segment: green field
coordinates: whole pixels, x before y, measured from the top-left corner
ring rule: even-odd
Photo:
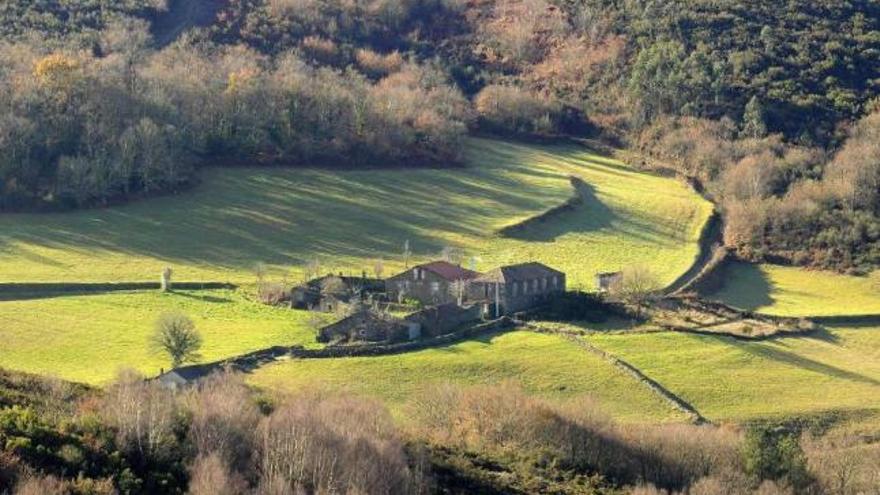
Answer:
[[[164,311],[181,310],[193,319],[204,340],[202,352],[203,361],[210,361],[274,345],[314,344],[314,333],[307,324],[310,315],[304,312],[267,307],[248,300],[238,292],[221,290],[162,294],[157,291],[73,296],[47,299],[0,302],[0,367],[60,377],[66,379],[100,385],[113,378],[119,369],[125,367],[137,369],[146,374],[157,374],[161,367],[169,368],[167,358],[150,350],[149,340],[156,317]]]
[[[880,411],[880,327],[832,327],[826,333],[811,337],[788,338],[761,342],[746,342],[727,337],[701,336],[670,332],[626,335],[591,335],[588,340],[603,349],[629,362],[695,406],[704,416],[716,421],[737,421],[758,418],[825,413],[831,411]]]
[[[387,402],[392,409],[397,409],[411,396],[429,384],[446,382],[465,385],[498,383],[507,380],[513,380],[521,384],[527,392],[550,399],[563,399],[586,394],[593,395],[608,413],[623,421],[663,421],[684,419],[670,407],[630,377],[603,360],[556,336],[517,331],[433,349],[393,356],[284,361],[261,368],[248,378],[254,385],[271,390],[289,392],[312,387],[340,390],[377,397]]]
[[[764,264],[759,265],[737,262],[725,268],[725,284],[723,288],[710,296],[740,308],[770,314],[785,316],[831,316],[880,314],[880,271],[866,277],[850,276],[831,272]]]
[[[373,170],[285,168],[219,168],[203,170],[201,183],[194,190],[175,196],[146,200],[120,207],[58,214],[0,215],[0,282],[43,281],[98,282],[156,280],[163,266],[173,266],[176,280],[253,282],[252,267],[259,262],[273,269],[297,272],[308,260],[321,259],[324,269],[358,272],[371,270],[376,259],[386,259],[386,274],[400,267],[402,246],[409,239],[417,260],[427,260],[449,245],[461,247],[483,269],[512,261],[539,260],[568,272],[570,284],[592,287],[592,275],[599,270],[614,270],[631,263],[649,263],[667,283],[685,271],[696,257],[698,234],[712,207],[679,181],[640,173],[576,146],[536,146],[473,138],[467,148],[467,167]],[[563,202],[573,194],[568,175],[578,175],[594,188],[585,205],[509,239],[496,236],[498,229],[521,221]]]

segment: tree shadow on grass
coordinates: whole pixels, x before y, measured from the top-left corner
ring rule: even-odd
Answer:
[[[744,262],[733,262],[726,266],[723,273],[724,284],[719,290],[708,295],[713,298],[718,299],[734,307],[748,311],[754,311],[764,307],[771,306],[775,301],[772,296],[775,289],[774,285],[765,272],[757,265]]]
[[[571,178],[571,182],[574,189],[574,196],[564,203],[541,214],[514,225],[502,229],[499,233],[505,237],[530,242],[550,242],[566,234],[597,231],[611,226],[616,218],[616,213],[599,199],[593,186],[577,178]]]
[[[793,352],[780,349],[773,345],[749,343],[740,343],[733,339],[723,339],[723,341],[729,343],[733,342],[736,347],[745,352],[754,356],[790,365],[809,371],[831,377],[880,387],[880,380],[855,372],[830,365],[799,355]]]
[[[207,295],[201,295],[185,292],[172,291],[170,294],[177,296],[209,303],[231,303],[236,302],[230,298]]]
[[[820,326],[819,328],[811,332],[803,334],[801,338],[820,341],[823,342],[836,345],[840,345],[840,337],[823,326]],[[780,338],[785,338],[784,336]]]
[[[506,331],[498,331],[484,334],[455,341],[445,345],[436,347],[429,347],[425,349],[450,354],[462,354],[470,351],[466,351],[461,348],[461,344],[472,343],[480,343],[488,346],[493,344],[495,339],[506,333]]]

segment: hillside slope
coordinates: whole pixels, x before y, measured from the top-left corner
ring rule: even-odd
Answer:
[[[154,280],[165,265],[173,266],[176,280],[252,282],[254,264],[265,263],[278,274],[288,272],[295,281],[306,264],[317,259],[324,270],[372,273],[376,260],[385,260],[385,276],[402,267],[403,244],[409,240],[416,261],[434,259],[446,245],[460,248],[481,270],[505,263],[538,260],[568,272],[570,286],[592,288],[594,272],[616,270],[633,263],[646,263],[667,283],[686,271],[697,255],[697,237],[712,208],[684,183],[639,172],[575,146],[537,146],[475,138],[467,148],[467,167],[406,169],[230,168],[205,170],[203,183],[191,192],[117,207],[62,214],[0,215],[0,282],[93,281]],[[584,205],[505,237],[496,232],[561,204],[574,194],[569,176],[581,177],[589,187]]]

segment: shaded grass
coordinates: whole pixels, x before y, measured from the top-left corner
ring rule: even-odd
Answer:
[[[740,308],[770,314],[785,316],[832,316],[880,314],[880,272],[867,277],[851,276],[831,272],[764,264],[758,265],[736,262],[725,268],[725,286],[710,296]]]
[[[267,307],[248,300],[236,290],[163,293],[157,292],[130,292],[101,295],[84,295],[38,300],[0,302],[0,367],[58,377],[69,380],[101,385],[113,378],[120,367],[129,367],[150,375],[157,374],[162,367],[169,369],[168,358],[152,350],[149,344],[154,322],[161,312],[178,309],[192,318],[203,338],[202,361],[210,361],[274,345],[314,344],[314,332],[306,325],[310,315],[306,312]]]
[[[503,263],[538,260],[566,271],[571,285],[591,287],[593,274],[635,263],[649,263],[667,283],[687,269],[696,257],[699,232],[712,207],[679,181],[644,174],[575,146],[536,146],[473,138],[466,151],[468,166],[442,169],[345,170],[290,168],[205,169],[202,184],[192,192],[100,210],[34,215],[0,215],[0,282],[45,281],[100,282],[156,280],[163,266],[173,266],[177,280],[252,282],[251,268],[260,261],[276,272],[298,269],[313,258],[321,259],[325,270],[359,272],[372,269],[375,259],[386,259],[386,275],[400,268],[403,242],[409,240],[417,260],[428,260],[448,244],[460,247],[477,259],[477,268],[484,269]],[[509,239],[493,234],[500,229],[526,219],[567,200],[573,193],[568,176],[576,175],[591,185],[588,203]]]
[[[381,398],[396,412],[407,399],[429,384],[447,382],[464,385],[491,384],[509,380],[519,382],[527,392],[549,399],[563,399],[585,394],[593,395],[607,412],[624,421],[662,421],[683,419],[665,403],[645,389],[640,384],[605,361],[556,336],[516,331],[439,348],[392,356],[313,360],[295,360],[276,363],[257,370],[248,380],[255,385],[272,390],[289,392],[315,387],[347,391]]]
[[[727,337],[701,336],[669,332],[623,335],[590,335],[587,340],[629,362],[693,405],[710,420],[730,421],[824,413],[832,411],[880,411],[880,327],[833,327],[817,337],[794,337],[762,342],[742,341]]]

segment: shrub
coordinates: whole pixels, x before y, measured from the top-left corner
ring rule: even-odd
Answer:
[[[189,494],[194,495],[243,495],[248,493],[246,481],[230,471],[220,456],[216,454],[198,456],[190,470]]]
[[[557,130],[557,121],[562,110],[559,104],[515,86],[495,85],[489,85],[480,91],[474,99],[474,106],[482,124],[489,129],[498,132],[513,134],[554,134]]]
[[[186,398],[191,420],[188,437],[205,465],[206,473],[219,472],[219,468],[245,474],[250,468],[251,455],[256,446],[256,431],[260,418],[260,414],[248,388],[239,377],[229,372],[213,374]]]
[[[814,475],[822,493],[833,495],[853,495],[861,493],[869,493],[880,485],[880,472],[877,468],[880,464],[880,445],[871,442],[869,437],[853,432],[844,431],[842,432],[832,432],[820,437],[808,433],[803,435],[801,441],[810,471]]]
[[[261,475],[261,491],[267,493],[287,493],[295,488],[322,493],[337,492],[405,494],[420,491],[408,466],[402,443],[395,430],[389,412],[375,403],[347,398],[310,398],[301,396],[277,408],[261,425],[259,454]]]
[[[765,480],[782,481],[798,489],[802,489],[808,486],[812,481],[808,470],[804,453],[799,443],[797,435],[780,427],[762,426],[757,426],[750,429],[746,436],[743,453],[745,465],[745,472],[757,480]]]
[[[116,435],[116,443],[121,450],[139,463],[146,461],[162,462],[176,455],[177,439],[175,435],[178,408],[172,396],[156,382],[145,382],[143,377],[132,371],[123,371],[107,389],[99,413],[105,424],[114,428]]]
[[[404,60],[400,52],[395,51],[385,55],[380,54],[368,49],[359,49],[356,53],[356,58],[359,68],[368,76],[375,79],[379,79],[385,77],[398,71],[403,67]]]
[[[264,304],[271,305],[277,305],[285,301],[289,300],[290,295],[285,284],[278,282],[260,281],[257,285],[257,296],[259,301]]]
[[[551,463],[561,469],[587,475],[598,473],[619,484],[647,481],[663,488],[681,489],[703,477],[741,471],[740,447],[741,439],[735,432],[710,426],[673,425],[644,427],[615,425],[587,396],[561,405],[552,405],[527,395],[513,382],[499,385],[462,388],[447,385],[438,385],[427,388],[406,405],[416,434],[436,444],[454,446],[477,452],[513,457],[525,462]]]

